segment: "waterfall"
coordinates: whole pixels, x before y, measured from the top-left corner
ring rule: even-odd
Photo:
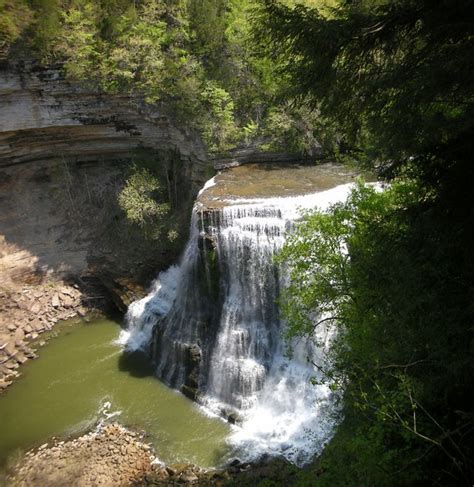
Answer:
[[[284,243],[285,236],[303,209],[324,208],[347,197],[352,185],[347,183],[329,190],[304,196],[230,201],[218,208],[207,209],[196,203],[192,216],[190,238],[179,264],[160,274],[147,297],[132,304],[127,314],[128,330],[125,336],[126,347],[131,350],[141,349],[150,354],[156,366],[156,375],[166,383],[196,400],[209,410],[239,422],[230,439],[244,458],[250,459],[262,453],[280,454],[297,464],[303,464],[322,448],[332,432],[331,413],[333,402],[329,388],[325,385],[312,385],[309,380],[319,374],[309,360],[321,363],[330,338],[330,329],[319,329],[316,343],[305,342],[295,343],[292,359],[285,357],[285,345],[281,337],[283,324],[276,302],[285,279],[273,258]]]

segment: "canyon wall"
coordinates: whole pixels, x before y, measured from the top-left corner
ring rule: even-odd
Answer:
[[[148,279],[177,256],[186,237],[190,209],[196,193],[211,172],[199,136],[175,125],[164,107],[146,105],[140,98],[123,95],[108,95],[66,79],[60,65],[44,67],[29,61],[3,62],[0,66],[0,282],[3,286],[35,281],[49,275],[62,277],[79,276],[89,273],[112,273]],[[129,223],[117,201],[117,196],[124,186],[131,164],[144,156],[159,168],[168,187],[173,210],[169,218],[175,219],[182,235],[172,244],[164,237],[150,243],[141,233],[140,228]]]

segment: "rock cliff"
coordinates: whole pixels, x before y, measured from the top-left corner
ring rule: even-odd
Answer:
[[[173,218],[182,223],[182,232],[186,234],[190,206],[198,189],[209,174],[204,147],[196,135],[176,126],[163,107],[147,105],[137,97],[105,94],[66,79],[60,65],[44,67],[32,62],[4,62],[0,66],[0,283],[4,286],[15,283],[36,281],[46,275],[77,276],[93,271],[113,271],[118,275],[134,274],[149,277],[175,257],[179,250],[179,245],[170,246],[164,242],[154,242],[151,253],[138,228],[125,221],[125,215],[117,203],[117,195],[123,186],[129,164],[143,153],[157,161],[168,184],[173,206]]]

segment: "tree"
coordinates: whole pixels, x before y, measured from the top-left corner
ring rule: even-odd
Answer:
[[[134,166],[126,182],[124,187],[118,195],[118,201],[119,205],[125,213],[128,220],[142,228],[146,236],[153,239],[162,238],[161,234],[166,227],[168,222],[168,217],[170,210],[170,204],[160,200],[164,191],[158,178],[152,174],[145,168],[141,168]]]
[[[428,180],[435,182],[435,173],[442,171],[433,160],[443,149],[452,160],[464,157],[472,151],[473,129],[474,19],[474,1],[415,0],[377,1],[360,0],[339,2],[339,6],[331,9],[331,14],[301,5],[291,8],[273,0],[263,0],[256,21],[256,36],[281,63],[281,71],[291,79],[289,94],[305,104],[319,108],[324,117],[337,121],[346,143],[371,165],[378,165],[385,175],[392,176],[406,170],[417,171]]]

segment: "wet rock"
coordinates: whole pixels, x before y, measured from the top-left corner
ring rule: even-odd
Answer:
[[[18,351],[15,356],[16,361],[21,364],[22,364],[27,361],[27,358],[23,352]]]
[[[179,477],[179,481],[185,483],[194,483],[198,481],[198,477],[192,472],[185,472]]]
[[[183,394],[193,400],[197,399],[199,392],[198,388],[199,386],[199,377],[202,358],[202,353],[201,349],[197,344],[193,344],[186,349],[185,364],[185,381],[181,390]]]
[[[224,414],[225,417],[227,417],[227,421],[231,424],[240,424],[242,421],[242,419],[238,413],[234,411],[225,411]]]
[[[34,319],[30,324],[31,328],[36,331],[39,332],[43,331],[44,329],[44,324],[38,319]]]
[[[195,388],[190,387],[186,385],[184,385],[181,387],[181,391],[185,396],[194,401],[196,401],[198,397],[198,390]]]
[[[240,459],[236,458],[230,462],[229,465],[233,467],[236,467],[242,465],[242,463]]]
[[[0,390],[6,389],[10,384],[11,386],[12,381],[9,381],[5,379],[0,379]]]
[[[76,310],[76,311],[79,316],[82,317],[86,316],[87,312],[85,308],[81,307]]]
[[[102,284],[106,289],[109,296],[116,307],[122,312],[126,312],[130,303],[142,297],[146,294],[145,289],[129,279],[125,278],[116,278],[103,272],[99,277]]]

